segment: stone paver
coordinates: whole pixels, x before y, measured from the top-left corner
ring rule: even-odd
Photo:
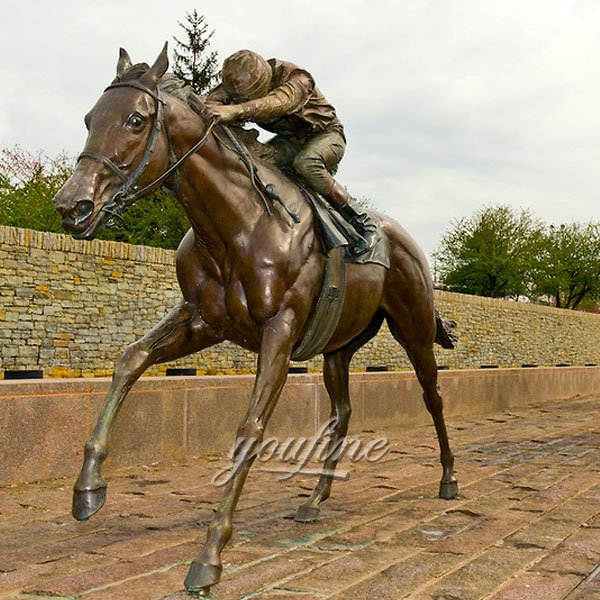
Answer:
[[[351,471],[348,481],[337,481],[317,523],[301,524],[290,518],[317,482],[316,476],[302,475],[280,482],[273,473],[254,471],[250,475],[234,521],[234,535],[223,555],[225,571],[222,582],[211,590],[213,600],[402,599],[423,600],[600,600],[600,397],[589,397],[499,414],[448,421],[461,493],[456,500],[444,501],[436,497],[440,469],[433,427],[362,433],[365,442],[385,433],[392,447],[385,459],[373,464],[344,462],[341,466]],[[107,505],[87,523],[76,523],[70,516],[72,480],[57,480],[0,489],[0,599],[187,600],[182,584],[190,562],[200,550],[207,526],[223,492],[211,485],[211,474],[228,463],[224,456],[201,457],[124,469],[110,476]],[[260,467],[282,466],[268,462]]]

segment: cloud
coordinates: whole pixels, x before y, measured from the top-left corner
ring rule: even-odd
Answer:
[[[453,217],[465,216],[491,202],[527,207],[547,221],[589,220],[596,218],[597,192],[600,185],[599,153],[600,39],[598,28],[600,6],[594,1],[546,0],[483,2],[476,0],[426,0],[397,3],[380,0],[322,0],[318,15],[306,2],[266,0],[232,4],[210,0],[197,7],[215,33],[211,43],[222,59],[242,46],[298,63],[311,71],[325,95],[336,107],[346,127],[349,146],[338,175],[355,195],[364,196],[403,224],[430,253]],[[3,9],[0,48],[10,58],[0,66],[3,90],[0,100],[0,138],[7,147],[19,143],[27,149],[42,148],[52,155],[64,149],[75,155],[81,148],[85,137],[82,119],[113,75],[119,46],[126,46],[134,60],[153,61],[165,40],[180,32],[177,24],[195,5],[186,1],[148,1],[88,3],[61,1],[50,4],[32,0]]]

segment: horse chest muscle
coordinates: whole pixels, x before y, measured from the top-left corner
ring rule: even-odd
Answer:
[[[230,318],[244,327],[259,326],[277,313],[281,306],[285,289],[284,277],[281,269],[278,269],[274,263],[268,260],[257,261],[235,260],[225,282],[225,304]]]
[[[214,329],[223,333],[226,338],[248,349],[257,350],[260,345],[260,333],[263,323],[280,309],[285,288],[278,280],[277,271],[268,265],[251,269],[234,261],[223,265],[219,272],[208,275],[205,270],[194,272],[197,278],[194,286],[189,280],[184,296],[198,305],[204,320]]]
[[[252,350],[259,344],[263,325],[284,307],[286,293],[295,281],[303,256],[301,251],[295,255],[290,253],[289,243],[269,244],[275,235],[256,235],[241,244],[233,244],[218,256],[203,244],[188,244],[179,248],[180,271],[186,271],[186,289],[182,288],[187,299],[191,294],[206,322],[229,339]],[[294,258],[291,262],[290,255]]]

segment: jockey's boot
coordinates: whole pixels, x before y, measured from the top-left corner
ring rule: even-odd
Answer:
[[[325,198],[340,214],[343,218],[353,226],[358,235],[354,245],[351,250],[353,254],[357,256],[363,254],[372,248],[379,239],[376,225],[372,218],[364,211],[357,211],[348,201],[350,197],[346,189],[336,181],[331,192]]]

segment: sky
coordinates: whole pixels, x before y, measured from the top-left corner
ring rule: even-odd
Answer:
[[[31,152],[41,149],[51,158],[62,152],[77,156],[86,138],[82,119],[114,76],[119,47],[125,47],[135,62],[153,62],[165,42],[183,33],[178,24],[195,7],[214,31],[210,49],[218,51],[220,61],[240,48],[249,48],[265,56],[291,61],[309,70],[345,125],[348,146],[337,176],[355,197],[366,198],[378,209],[403,224],[430,257],[453,222],[489,205],[502,204],[526,208],[548,223],[598,220],[600,177],[600,2],[593,0],[323,0],[316,2],[289,0],[217,1],[141,0],[29,0],[18,3],[0,0],[0,149],[18,145]]]

